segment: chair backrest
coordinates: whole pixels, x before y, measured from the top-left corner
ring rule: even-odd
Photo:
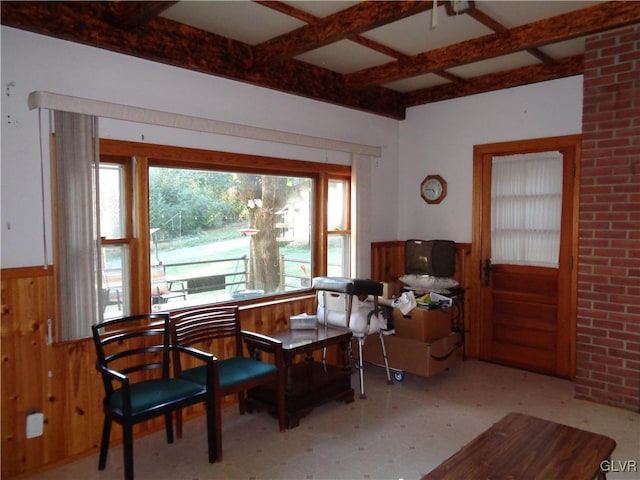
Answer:
[[[168,378],[170,374],[169,367],[170,356],[169,314],[142,314],[113,319],[92,326],[93,336],[97,354],[97,369],[107,368],[131,377],[136,381],[151,378]],[[111,378],[103,374],[103,381],[107,395],[114,391]]]
[[[210,348],[213,342],[228,339],[233,339],[233,349],[228,356],[242,356],[243,348],[241,333],[239,310],[237,306],[208,306],[185,311],[171,312],[170,317],[171,342],[175,345],[188,346],[207,343]],[[214,355],[225,357],[224,352],[218,351],[213,351]]]

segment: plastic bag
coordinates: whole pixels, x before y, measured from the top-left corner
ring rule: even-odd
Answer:
[[[402,293],[400,297],[396,299],[392,302],[392,306],[399,309],[403,315],[406,315],[417,306],[416,298],[413,291],[409,291]]]

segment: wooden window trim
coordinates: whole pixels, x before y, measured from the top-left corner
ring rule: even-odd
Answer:
[[[134,205],[149,205],[148,178],[149,166],[160,166],[182,168],[207,169],[225,172],[239,172],[309,177],[314,181],[313,198],[314,218],[312,259],[315,276],[327,275],[327,244],[328,234],[341,233],[350,234],[350,210],[347,206],[347,231],[327,232],[327,204],[328,182],[330,178],[351,179],[351,166],[340,165],[264,156],[135,142],[106,139],[100,139],[100,159],[110,157],[131,159],[135,158],[133,173]],[[130,245],[130,254],[132,258],[132,313],[148,311],[151,307],[146,287],[150,282],[148,255],[140,255],[145,245],[149,245],[150,235],[148,230],[149,220],[148,208],[137,208],[134,229],[137,234]],[[309,292],[302,291],[291,293],[282,293],[234,303],[244,304],[277,302],[286,297],[308,294]],[[347,181],[348,195],[347,199],[350,203],[351,183]]]

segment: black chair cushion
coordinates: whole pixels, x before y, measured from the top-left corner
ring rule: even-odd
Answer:
[[[131,392],[131,405],[133,414],[139,413],[151,408],[179,401],[191,396],[200,394],[204,392],[203,384],[197,383],[183,379],[154,379],[133,384],[130,386]],[[122,410],[122,388],[114,391],[109,400],[109,406],[113,409]],[[203,375],[206,375],[206,365],[203,368]]]
[[[220,385],[221,388],[225,388],[251,380],[277,371],[277,366],[265,363],[248,358],[242,357],[233,357],[218,362]],[[206,384],[206,366],[199,366],[183,371],[179,377],[202,385]]]

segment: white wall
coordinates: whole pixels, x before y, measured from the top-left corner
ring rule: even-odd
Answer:
[[[364,226],[370,230],[359,234],[360,248],[372,241],[443,238],[463,242],[471,242],[472,174],[473,146],[477,144],[580,133],[582,109],[582,76],[575,77],[410,108],[404,121],[397,121],[290,95],[33,34],[2,26],[2,96],[1,234],[3,268],[38,265],[44,262],[38,133],[38,113],[27,109],[27,96],[31,91],[42,90],[249,125],[383,147],[381,158],[371,160],[372,213]],[[120,122],[103,121],[100,128],[102,137],[249,153],[344,164],[351,161],[347,154]],[[419,185],[427,174],[440,174],[448,181],[448,195],[440,205],[426,205],[419,195]],[[45,163],[45,200],[49,195],[49,178]],[[11,82],[15,83],[8,98],[5,87]],[[47,231],[50,239],[50,216],[46,215]],[[369,266],[363,265],[359,273],[367,275]],[[14,126],[9,126],[6,115],[10,115]]]
[[[1,218],[2,268],[41,265],[45,260],[43,232],[51,239],[51,216],[46,212],[44,230],[43,218],[38,125],[38,111],[28,111],[27,97],[30,92],[39,90],[272,129],[382,147],[382,158],[371,160],[371,186],[378,194],[372,199],[373,217],[368,231],[358,235],[367,249],[370,241],[396,237],[395,223],[390,225],[387,219],[394,218],[397,193],[398,121],[274,91],[42,36],[3,26],[1,30],[2,52],[2,111]],[[100,133],[102,137],[221,150],[341,164],[351,163],[349,154],[129,123],[113,121],[100,121]],[[45,160],[45,201],[49,202],[49,171]],[[363,274],[367,274],[369,266],[365,264]],[[6,96],[6,87],[14,83]],[[45,128],[49,125],[44,112]],[[51,262],[50,248],[47,259]]]
[[[399,143],[400,147],[397,234],[399,239],[449,239],[459,242],[471,242],[472,230],[472,170],[474,145],[581,133],[582,113],[582,76],[568,78],[410,108],[405,121],[400,124]],[[440,174],[447,182],[448,194],[441,204],[427,205],[420,196],[420,183],[428,174]]]

